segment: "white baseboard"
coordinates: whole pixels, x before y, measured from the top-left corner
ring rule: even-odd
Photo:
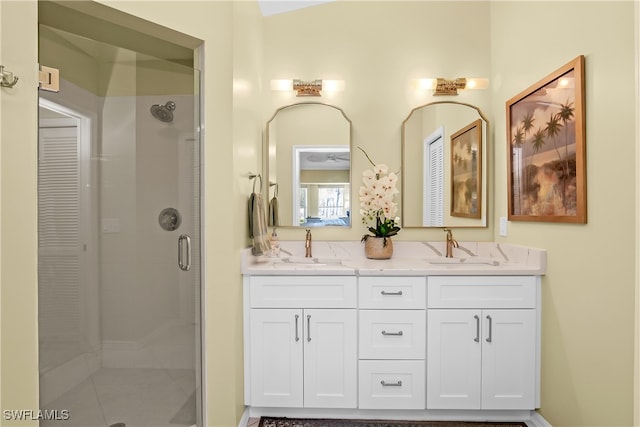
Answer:
[[[181,339],[185,333],[189,333],[193,326],[184,324],[176,320],[166,322],[139,340],[134,341],[114,340],[102,340],[102,366],[106,368],[144,368],[167,369],[195,369],[195,361],[194,346],[189,344],[189,340]]]
[[[531,419],[525,423],[530,427],[551,427],[553,426],[536,411],[532,411],[531,415]]]
[[[250,417],[249,416],[249,407],[245,406],[244,409],[243,414],[238,424],[238,427],[243,427],[247,426],[248,421]]]

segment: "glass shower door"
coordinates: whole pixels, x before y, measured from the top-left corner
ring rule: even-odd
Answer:
[[[93,66],[70,72],[74,64],[61,64],[61,91],[56,94],[41,92],[41,113],[39,179],[39,256],[40,391],[41,408],[59,417],[42,421],[40,425],[97,426],[201,426],[200,341],[200,196],[199,73],[191,67],[43,26],[41,35],[49,49],[60,49],[65,60],[90,60]]]

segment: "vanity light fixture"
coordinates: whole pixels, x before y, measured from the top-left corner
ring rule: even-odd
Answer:
[[[465,89],[467,84],[466,78],[458,78],[454,80],[449,80],[442,78],[436,78],[436,86],[433,93],[434,96],[447,95],[458,95],[458,89]]]
[[[444,78],[429,78],[425,79],[418,79],[417,84],[418,89],[425,90],[433,90],[433,96],[452,95],[454,96],[459,94],[458,91],[468,89],[486,89],[488,86],[488,79],[480,78],[458,78],[453,80],[449,80]]]
[[[293,89],[296,93],[296,97],[309,96],[321,96],[321,92],[323,88],[323,81],[318,79],[311,81],[303,81],[296,78],[293,82]]]
[[[295,91],[297,97],[312,96],[322,96],[322,91],[329,92],[335,92],[344,90],[344,80],[324,80],[318,79],[310,81],[305,81],[298,79],[277,79],[275,80],[271,80],[271,89],[274,91]]]

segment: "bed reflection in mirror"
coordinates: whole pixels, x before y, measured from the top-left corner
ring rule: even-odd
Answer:
[[[348,226],[350,222],[349,200],[350,196],[350,185],[349,181],[350,169],[350,154],[348,146],[305,146],[294,146],[294,166],[293,171],[298,174],[294,178],[294,188],[298,188],[297,197],[293,204],[298,225],[306,227],[312,227],[332,225],[337,226]]]

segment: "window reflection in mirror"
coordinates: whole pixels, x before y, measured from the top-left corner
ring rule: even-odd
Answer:
[[[304,227],[351,226],[351,123],[342,110],[330,105],[314,102],[306,102],[279,108],[267,125],[267,169],[272,188],[277,188],[279,227],[300,226]],[[269,198],[275,197],[275,190],[270,190]]]
[[[424,105],[413,109],[402,125],[402,171],[401,214],[403,227],[486,227],[487,185],[486,151],[487,147],[488,121],[476,106],[450,101],[441,101]],[[477,151],[483,154],[478,165],[468,171],[478,171],[479,175],[476,179],[481,183],[477,193],[482,198],[475,202],[480,209],[472,215],[461,213],[454,202],[453,193],[452,175],[460,173],[452,168],[452,163],[457,157],[453,155],[452,150],[456,135],[474,122],[480,132]]]

